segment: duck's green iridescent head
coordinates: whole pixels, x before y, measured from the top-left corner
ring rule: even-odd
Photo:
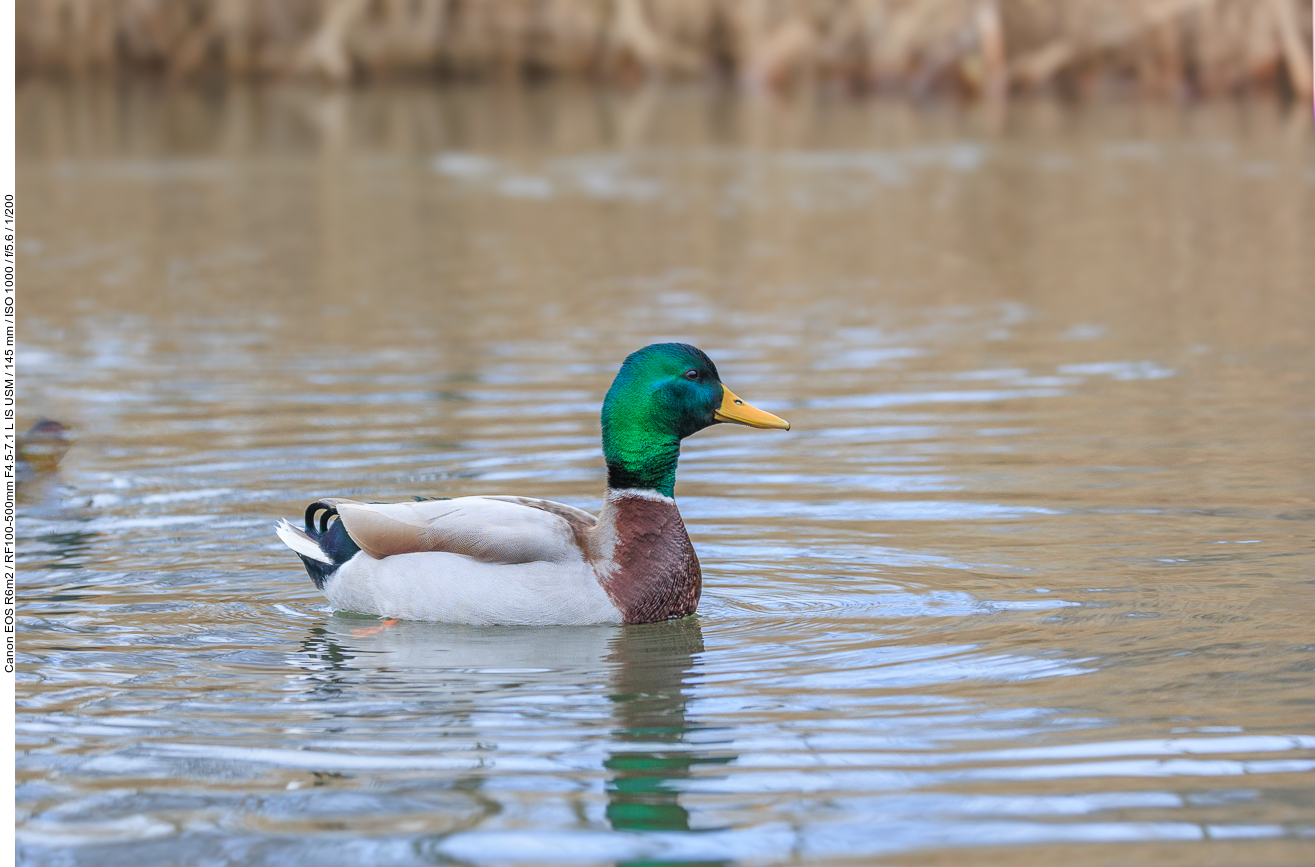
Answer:
[[[760,428],[790,429],[788,422],[746,404],[722,385],[714,363],[701,350],[686,344],[668,343],[648,345],[627,357],[608,392],[602,408],[602,436],[610,489],[637,488],[672,496],[681,439],[718,422],[732,422]]]

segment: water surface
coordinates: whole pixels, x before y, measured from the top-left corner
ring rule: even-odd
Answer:
[[[607,95],[566,90],[168,91],[36,86],[18,92],[22,412],[66,421],[78,437],[58,476],[25,490],[21,518],[18,846],[24,864],[509,864],[513,863],[1310,864],[1315,857],[1315,247],[1315,155],[1306,118],[1266,106],[1021,107],[1002,118],[946,106],[731,102],[701,91]],[[621,358],[642,344],[675,338],[707,349],[735,392],[794,423],[789,434],[720,426],[686,441],[676,494],[705,570],[704,599],[696,619],[627,628],[497,629],[380,621],[333,614],[271,528],[315,498],[510,493],[599,507],[598,406]]]

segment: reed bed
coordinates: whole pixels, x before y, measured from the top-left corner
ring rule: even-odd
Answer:
[[[1312,93],[1311,4],[1303,0],[452,0],[17,0],[17,54],[19,75],[149,73],[176,79],[235,77],[304,77],[339,83],[407,75],[451,78],[574,77],[629,83],[654,78],[725,78],[748,90],[781,89],[818,81],[860,92],[946,93],[995,98],[1018,92],[1047,91],[1076,95],[1114,89],[1164,95],[1213,96],[1267,89],[1307,96]]]

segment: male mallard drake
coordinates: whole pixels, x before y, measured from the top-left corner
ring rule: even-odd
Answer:
[[[649,345],[626,358],[602,406],[602,443],[608,471],[607,497],[598,517],[559,502],[510,496],[479,496],[382,504],[327,497],[307,508],[304,532],[285,520],[276,527],[279,537],[302,559],[312,580],[336,608],[394,618],[488,625],[561,625],[645,623],[693,614],[701,594],[701,569],[672,495],[681,439],[711,425],[726,421],[758,428],[789,429],[788,422],[745,403],[722,385],[714,363],[696,347],[675,343]]]

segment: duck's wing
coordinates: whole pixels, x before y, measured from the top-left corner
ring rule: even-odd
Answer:
[[[339,500],[333,505],[349,536],[368,554],[376,558],[408,553],[445,552],[465,555],[485,562],[510,564],[537,561],[559,562],[584,557],[584,534],[597,520],[590,514],[558,502],[512,497],[465,497],[452,499],[386,504],[371,504]]]

